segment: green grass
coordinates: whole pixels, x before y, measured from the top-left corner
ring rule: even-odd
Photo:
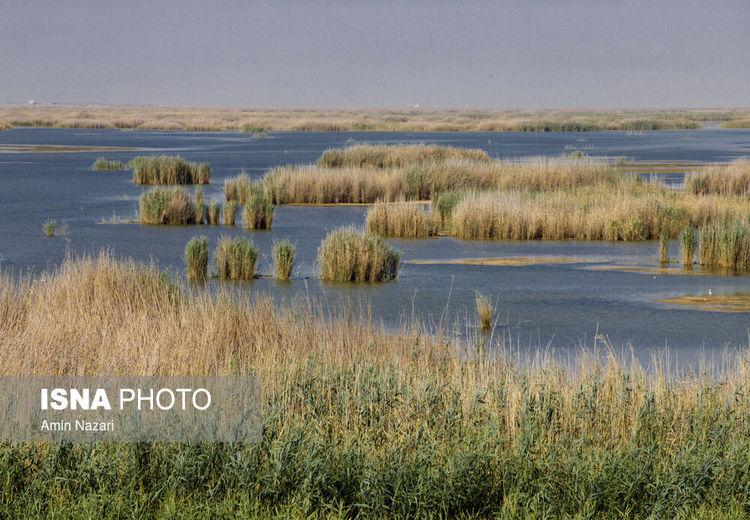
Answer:
[[[381,238],[353,228],[341,228],[328,234],[318,249],[318,261],[321,279],[328,281],[349,282],[382,281],[396,279],[400,260],[402,254]]]
[[[197,211],[195,202],[186,189],[180,187],[176,188],[157,188],[144,192],[140,198],[140,221],[145,224],[187,225],[196,223],[196,217]]]
[[[682,259],[683,267],[688,268],[692,268],[693,260],[697,245],[696,229],[692,226],[687,226],[680,231],[678,238],[679,238],[680,248]]]
[[[46,236],[51,237],[55,237],[57,230],[57,220],[47,219],[43,224],[42,229]]]
[[[463,197],[463,193],[455,192],[446,192],[441,194],[435,199],[433,199],[433,207],[438,213],[440,215],[441,221],[444,224],[448,222],[453,210]]]
[[[133,182],[137,184],[152,185],[177,185],[210,184],[211,170],[209,164],[202,164],[192,163],[179,156],[153,156],[149,157],[139,156],[130,161],[127,166],[133,169]]]
[[[214,255],[218,276],[223,280],[251,280],[254,278],[255,270],[258,258],[258,253],[257,249],[252,241],[240,238],[233,239],[228,237],[222,237],[217,246]]]
[[[208,242],[206,236],[192,238],[187,244],[185,250],[185,260],[188,279],[200,281],[205,280],[207,272],[208,260]]]
[[[234,226],[235,224],[238,207],[238,204],[234,201],[227,201],[223,206],[223,224],[226,226]]]
[[[244,205],[243,218],[244,227],[249,230],[264,229],[271,229],[274,213],[274,207],[267,199],[264,195],[257,194]]]
[[[287,240],[280,241],[274,241],[273,246],[273,259],[275,267],[276,278],[279,280],[289,280],[293,270],[294,265],[295,247]]]
[[[722,267],[742,271],[750,270],[750,225],[747,220],[736,220],[731,222],[705,226],[701,228],[699,233],[700,237],[699,248],[700,262],[702,266],[711,267]]]
[[[92,166],[92,169],[98,171],[113,171],[122,170],[122,163],[117,160],[107,160],[106,158],[100,157],[95,162]]]
[[[669,261],[669,255],[668,257],[669,249],[669,242],[670,238],[668,233],[662,232],[659,236],[659,260],[662,265],[666,265]]]

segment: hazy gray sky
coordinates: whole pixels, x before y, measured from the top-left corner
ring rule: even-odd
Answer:
[[[495,2],[381,1],[298,2],[144,1],[0,1],[0,102],[17,102],[29,99],[77,103],[331,107],[529,107],[685,107],[750,106],[750,0],[670,1],[543,1]]]

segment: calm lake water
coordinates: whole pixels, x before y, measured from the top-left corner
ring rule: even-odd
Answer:
[[[398,281],[379,284],[327,284],[317,279],[315,262],[317,247],[328,232],[342,225],[363,226],[367,207],[277,207],[272,231],[247,232],[240,228],[143,226],[139,224],[102,224],[103,220],[135,217],[142,188],[131,183],[131,171],[97,172],[89,170],[97,156],[126,162],[140,154],[179,154],[192,161],[209,162],[212,168],[212,184],[204,189],[208,198],[223,200],[223,179],[243,171],[258,178],[275,165],[314,163],[325,149],[355,143],[426,143],[485,149],[492,157],[509,158],[556,156],[579,149],[590,156],[623,157],[637,161],[725,162],[750,155],[750,131],[709,128],[697,131],[558,133],[314,133],[273,132],[263,139],[248,134],[56,129],[16,129],[0,132],[0,264],[4,270],[40,271],[60,263],[67,253],[93,253],[107,247],[117,255],[155,261],[181,275],[185,272],[182,256],[186,242],[194,235],[207,235],[212,249],[222,234],[250,236],[262,251],[258,272],[271,273],[271,245],[274,239],[288,238],[297,244],[298,270],[290,284],[264,279],[237,285],[242,292],[269,291],[282,298],[310,295],[324,299],[331,306],[361,301],[369,305],[376,317],[391,325],[414,313],[422,318],[474,326],[474,292],[479,290],[496,298],[502,333],[521,349],[551,346],[562,352],[592,345],[595,333],[607,338],[617,351],[632,348],[643,361],[666,346],[681,365],[749,344],[750,314],[692,310],[655,302],[672,296],[745,293],[750,291],[749,276],[687,276],[607,270],[614,265],[656,266],[657,243],[464,241],[451,239],[391,240],[403,253],[403,267]],[[408,263],[414,260],[541,256],[574,258],[577,262],[506,267]],[[53,145],[138,148],[138,151],[90,151],[55,153],[8,152],[10,145]],[[47,218],[68,224],[67,237],[46,238],[40,227]],[[678,244],[671,244],[671,256],[678,257]]]

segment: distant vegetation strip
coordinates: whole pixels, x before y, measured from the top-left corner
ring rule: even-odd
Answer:
[[[261,442],[213,444],[147,443],[4,443],[0,445],[0,517],[18,518],[120,518],[123,511],[137,518],[577,518],[741,518],[747,515],[750,400],[746,399],[750,376],[747,351],[727,352],[721,360],[682,373],[657,354],[654,364],[643,368],[634,357],[616,354],[598,338],[568,357],[543,347],[528,359],[505,335],[493,332],[495,316],[503,313],[502,295],[477,294],[477,327],[406,320],[402,326],[382,326],[363,308],[353,305],[337,308],[308,297],[279,301],[260,290],[238,300],[230,290],[192,291],[155,267],[104,257],[68,259],[59,267],[33,278],[0,275],[0,375],[197,375],[256,374],[263,383],[263,425]],[[205,251],[197,251],[202,270]]]
[[[98,129],[204,131],[240,131],[262,136],[273,130],[316,131],[472,131],[573,132],[611,130],[650,130],[695,129],[700,127],[699,121],[745,121],[750,119],[750,109],[624,110],[522,110],[480,109],[273,109],[189,107],[140,107],[85,105],[39,105],[0,106],[0,128],[23,127],[88,128]]]
[[[133,169],[133,182],[137,184],[152,185],[177,185],[210,184],[211,170],[209,165],[190,162],[179,156],[168,156],[138,156],[130,161],[127,166]]]

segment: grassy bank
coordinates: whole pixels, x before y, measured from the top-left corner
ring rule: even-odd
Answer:
[[[285,109],[190,107],[137,107],[115,106],[18,105],[0,107],[0,127],[41,127],[205,131],[242,131],[256,134],[276,130],[309,131],[567,131],[689,129],[699,128],[698,122],[708,120],[719,121],[746,120],[750,112],[746,109],[706,110],[584,110],[414,109],[391,110],[385,109]]]
[[[133,169],[133,182],[137,184],[152,185],[176,185],[209,184],[211,175],[210,165],[189,162],[179,156],[160,156],[146,157],[140,156],[129,162],[128,167]]]
[[[647,372],[634,361],[585,351],[562,363],[542,355],[527,364],[502,348],[492,356],[470,347],[463,352],[437,331],[410,322],[395,334],[373,323],[366,313],[325,308],[315,303],[281,304],[260,293],[242,300],[186,293],[156,269],[102,258],[71,261],[32,282],[0,276],[0,370],[2,374],[258,374],[263,380],[263,437],[258,444],[0,444],[0,517],[149,518],[307,517],[317,515],[333,518],[434,517],[494,518],[539,517],[741,517],[748,514],[750,447],[747,354],[727,355],[723,369],[674,374],[662,364]]]

